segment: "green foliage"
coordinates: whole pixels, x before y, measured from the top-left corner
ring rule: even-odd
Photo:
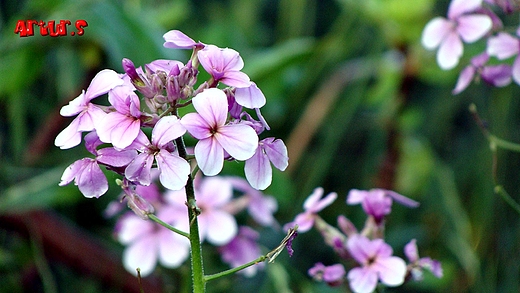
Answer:
[[[494,135],[519,143],[519,88],[514,85],[498,90],[475,84],[458,96],[450,95],[460,68],[445,73],[436,66],[434,53],[425,51],[419,44],[421,30],[428,19],[446,11],[445,5],[428,0],[319,1],[315,0],[141,1],[52,1],[42,0],[0,3],[0,215],[6,224],[0,223],[0,292],[25,292],[21,286],[29,268],[37,267],[35,277],[41,287],[52,288],[55,281],[59,292],[73,292],[61,284],[73,284],[76,292],[124,292],[94,278],[78,277],[78,273],[55,260],[45,258],[36,242],[8,224],[11,214],[19,215],[35,209],[54,210],[64,214],[83,230],[115,246],[109,235],[114,223],[100,217],[107,202],[118,194],[106,194],[103,199],[84,200],[75,186],[58,187],[61,174],[67,164],[88,155],[82,146],[66,151],[57,150],[52,143],[56,134],[70,122],[56,115],[61,106],[77,96],[99,69],[110,68],[121,72],[121,58],[126,57],[140,65],[159,58],[186,60],[190,53],[162,48],[162,34],[172,29],[180,29],[196,40],[238,50],[245,61],[245,70],[269,99],[263,113],[272,128],[271,134],[284,140],[289,147],[290,167],[285,173],[274,171],[273,185],[265,192],[278,198],[279,211],[276,215],[282,225],[300,212],[304,200],[317,185],[339,193],[339,200],[320,214],[333,224],[338,214],[345,214],[360,228],[364,216],[356,209],[345,205],[345,196],[350,189],[390,188],[421,202],[419,209],[411,210],[395,204],[388,223],[387,234],[396,254],[403,257],[402,248],[410,238],[418,238],[419,254],[442,260],[445,276],[440,281],[428,275],[423,283],[405,285],[394,292],[519,292],[519,215],[493,192],[492,155],[487,142],[467,109],[474,102]],[[334,263],[333,255],[317,234],[300,235],[295,241],[295,258],[281,257],[255,278],[233,277],[209,284],[208,292],[242,292],[260,288],[262,292],[344,292],[346,288],[332,289],[307,278],[307,269],[318,261]],[[53,38],[37,36],[22,38],[12,32],[18,19],[56,20],[63,19],[85,19],[88,23],[83,36]],[[518,173],[520,155],[499,149],[497,179],[515,200],[520,200]],[[243,176],[243,164],[226,165],[225,174]],[[281,233],[266,230],[266,246],[275,244]],[[208,269],[224,268],[214,254]],[[179,287],[166,286],[177,293]]]

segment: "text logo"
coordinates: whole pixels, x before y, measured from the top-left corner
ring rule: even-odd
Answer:
[[[72,24],[70,20],[60,20],[58,24],[53,19],[47,22],[43,21],[29,20],[18,20],[18,21],[14,30],[14,33],[20,35],[20,37],[24,37],[33,36],[35,32],[35,26],[37,31],[39,27],[39,34],[42,36],[52,36],[50,37],[68,36],[66,35],[75,36],[75,35],[82,36],[84,33],[84,28],[88,26],[88,23],[84,20],[76,20],[74,27],[70,27],[70,34],[67,33],[67,26]]]

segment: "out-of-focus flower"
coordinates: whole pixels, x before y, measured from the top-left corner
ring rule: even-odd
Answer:
[[[401,285],[404,281],[406,270],[406,263],[399,257],[392,256],[393,252],[392,248],[381,239],[370,240],[364,236],[360,235],[354,235],[348,238],[347,245],[348,249],[352,257],[362,266],[351,269],[348,274],[351,289],[355,292],[373,292],[376,287],[379,280],[384,284],[388,286],[396,286]]]
[[[203,173],[208,176],[212,176],[217,174],[223,169],[224,151],[237,160],[247,160],[253,156],[258,146],[258,137],[254,129],[247,125],[241,124],[226,124],[228,109],[227,99],[226,95],[221,89],[211,88],[203,91],[192,99],[193,105],[198,113],[189,113],[182,117],[181,121],[184,126],[192,136],[199,140],[195,147],[195,156],[198,164]]]
[[[425,269],[430,271],[435,277],[440,278],[443,276],[443,271],[440,262],[432,259],[428,257],[419,258],[418,250],[416,243],[416,239],[412,239],[404,248],[404,252],[410,263],[408,267],[410,271],[412,278],[417,281],[421,281],[423,278],[423,272]]]
[[[489,59],[489,55],[486,53],[482,53],[472,58],[470,64],[462,70],[452,94],[458,94],[467,88],[476,75],[492,86],[501,87],[508,85],[511,81],[511,66],[505,64],[485,66]]]
[[[501,60],[509,58],[516,55],[516,57],[512,65],[511,70],[511,74],[514,81],[518,84],[520,84],[520,38],[511,35],[503,32],[499,32],[496,36],[490,37],[487,44],[487,52],[490,56],[494,56]],[[516,33],[518,37],[520,34],[520,27]]]
[[[311,229],[314,224],[315,218],[318,212],[322,210],[331,204],[335,201],[337,197],[337,193],[333,192],[328,194],[326,197],[322,198],[324,192],[323,188],[319,187],[314,189],[313,193],[306,199],[303,205],[304,209],[304,212],[297,215],[294,221],[285,225],[284,228],[291,227],[298,224],[298,231],[303,233]]]
[[[259,238],[259,233],[251,228],[246,226],[241,226],[238,231],[238,234],[229,242],[225,245],[219,248],[223,261],[227,263],[232,267],[239,266],[254,260],[261,256],[261,251],[257,242]],[[258,267],[262,267],[266,264],[263,262],[240,271],[242,273],[246,276],[251,277],[255,275]]]
[[[308,270],[308,274],[314,279],[318,281],[322,281],[326,282],[329,286],[339,286],[344,282],[346,273],[344,266],[341,264],[335,264],[330,266],[326,266],[321,263],[316,263],[313,267]]]
[[[422,43],[425,48],[433,50],[439,47],[437,54],[437,61],[440,67],[445,70],[452,69],[458,64],[459,60],[463,53],[463,45],[462,40],[467,43],[471,43],[477,41],[492,29],[492,20],[487,14],[469,14],[481,7],[482,0],[453,0],[450,5],[448,11],[448,18],[437,17],[429,21],[425,27],[422,36]]]

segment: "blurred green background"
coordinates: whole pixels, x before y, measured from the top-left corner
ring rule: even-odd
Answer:
[[[360,229],[365,219],[360,207],[344,204],[349,189],[388,188],[420,201],[420,208],[411,210],[395,204],[387,223],[387,239],[398,256],[403,256],[402,247],[416,237],[420,254],[441,260],[445,276],[439,281],[427,273],[424,282],[407,284],[389,292],[520,292],[520,244],[519,215],[493,192],[492,155],[487,141],[467,109],[473,102],[493,134],[513,142],[520,142],[520,92],[516,84],[498,90],[482,84],[474,84],[457,97],[451,95],[458,73],[470,57],[484,48],[482,43],[467,47],[459,68],[445,73],[436,66],[434,52],[427,52],[420,46],[420,34],[428,19],[446,14],[448,1],[418,0],[243,0],[108,1],[37,0],[35,1],[0,1],[0,292],[138,292],[137,280],[125,272],[120,263],[122,247],[113,238],[113,221],[101,215],[107,204],[118,196],[115,188],[99,199],[85,199],[74,186],[58,187],[60,176],[67,165],[89,154],[82,146],[63,151],[53,145],[54,137],[72,120],[59,117],[59,109],[85,89],[96,72],[107,67],[122,73],[121,58],[129,58],[139,65],[161,58],[188,60],[190,52],[162,48],[162,33],[178,28],[194,39],[239,51],[246,64],[244,70],[262,89],[268,101],[262,111],[272,129],[269,135],[282,138],[289,148],[290,166],[286,173],[275,172],[272,186],[265,192],[278,198],[279,208],[276,217],[283,225],[299,213],[304,200],[317,185],[339,193],[338,201],[320,214],[334,226],[338,214],[346,214]],[[331,289],[310,279],[305,271],[317,262],[329,265],[338,261],[316,231],[299,235],[295,243],[295,255],[290,259],[285,253],[254,278],[232,276],[208,284],[208,292],[344,292],[346,287]],[[42,37],[37,30],[35,36],[23,38],[14,33],[17,20],[87,20],[84,36]],[[178,270],[159,269],[156,274],[143,280],[145,292],[188,292],[189,269],[186,265]],[[514,152],[498,150],[496,179],[514,199],[520,200],[519,172],[520,156]],[[212,246],[204,246],[206,272],[213,273],[225,268]],[[261,242],[267,247],[273,247],[283,235],[279,230],[263,229]],[[225,169],[226,174],[243,174],[240,166]]]

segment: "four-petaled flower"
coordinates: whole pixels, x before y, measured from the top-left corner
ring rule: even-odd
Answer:
[[[313,225],[318,212],[322,210],[331,204],[335,201],[337,197],[337,193],[332,192],[322,199],[324,189],[320,187],[314,189],[313,193],[306,199],[303,205],[304,209],[304,212],[297,215],[294,221],[285,225],[285,228],[294,226],[296,223],[298,226],[298,232],[302,233],[307,231],[311,229]]]
[[[243,67],[244,63],[238,52],[229,48],[219,48],[213,45],[208,45],[197,53],[198,59],[205,70],[213,77],[214,83],[221,82],[229,86],[240,88],[245,87],[249,87],[251,84],[249,77],[244,73],[240,71]]]

